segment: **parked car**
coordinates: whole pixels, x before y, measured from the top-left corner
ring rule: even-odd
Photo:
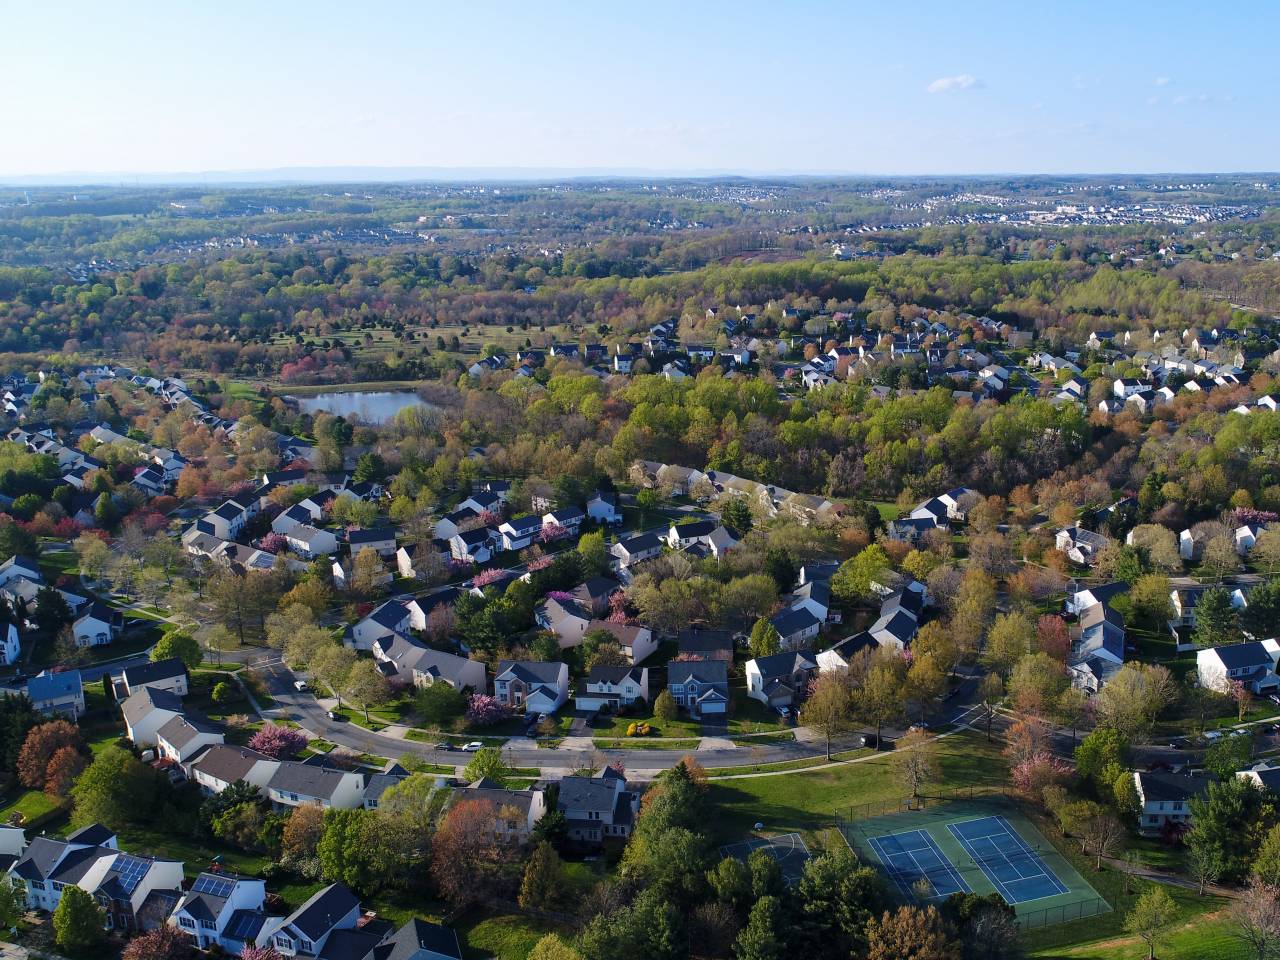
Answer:
[[[862,747],[867,748],[878,749],[880,742],[876,734],[866,733],[861,736],[860,741]]]
[[[474,741],[466,743],[462,748],[463,751],[470,752],[476,752],[483,748],[483,743],[479,741]]]
[[[779,716],[784,720],[789,720],[791,715],[791,711],[789,707],[781,704],[780,706],[774,707]]]
[[[342,722],[346,719],[342,715],[332,710],[326,711],[326,715],[331,721]]]
[[[293,685],[296,691],[303,692],[307,690],[307,684],[305,680],[296,680]]]
[[[456,746],[450,742],[442,742],[434,745],[434,749],[447,752],[451,752],[457,750]]]

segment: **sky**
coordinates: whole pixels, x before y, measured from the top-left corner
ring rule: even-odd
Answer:
[[[1280,4],[1245,0],[1220,9],[1201,3],[1007,3],[703,0],[618,2],[329,2],[325,1],[108,2],[0,0],[6,103],[0,130],[0,178],[53,177],[76,172],[134,173],[266,170],[301,167],[538,168],[683,172],[924,174],[1261,171],[1279,168]]]

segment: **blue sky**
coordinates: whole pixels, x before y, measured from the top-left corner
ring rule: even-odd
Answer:
[[[1262,170],[1280,168],[1279,82],[1280,4],[1241,2],[1217,9],[1200,3],[861,3],[692,0],[622,3],[375,2],[74,2],[4,2],[6,117],[0,128],[0,176],[86,171],[131,172],[233,170],[304,166],[532,167],[879,173],[1089,172]]]

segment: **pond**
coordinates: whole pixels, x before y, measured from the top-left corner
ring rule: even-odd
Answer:
[[[372,424],[388,423],[401,409],[412,406],[430,407],[414,391],[398,390],[393,391],[341,392],[337,391],[307,396],[296,396],[286,398],[295,401],[303,412],[312,414],[323,412],[350,418],[355,417]]]

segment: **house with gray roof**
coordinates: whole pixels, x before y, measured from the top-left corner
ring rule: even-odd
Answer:
[[[727,711],[730,697],[728,680],[727,665],[723,660],[704,660],[700,661],[673,661],[668,664],[667,686],[677,705],[688,710],[691,717],[723,716]]]
[[[181,699],[168,690],[144,687],[121,702],[127,737],[138,747],[151,747],[156,745],[156,734],[160,727],[175,717],[183,716],[184,710]]]
[[[523,710],[528,713],[551,713],[558,709],[568,698],[568,666],[561,662],[527,661],[499,661],[494,681],[494,695],[501,702],[513,710]]]
[[[210,746],[224,743],[224,735],[222,727],[195,713],[190,713],[171,718],[156,730],[156,741],[157,755],[180,764],[193,758],[200,752]]]
[[[818,661],[815,655],[805,651],[785,651],[777,654],[751,659],[746,665],[747,695],[769,707],[790,706],[803,700],[811,683],[819,671]]]
[[[185,663],[177,656],[126,667],[114,681],[113,685],[117,699],[123,700],[145,687],[167,690],[180,698],[186,696],[188,691],[188,674]]]
[[[639,701],[649,702],[649,668],[639,667],[597,665],[590,669],[585,682],[585,692],[580,692],[575,698],[576,709],[590,711],[608,709],[616,712],[619,708],[632,705]]]
[[[355,809],[364,805],[365,775],[357,772],[337,769],[318,763],[294,761],[281,761],[266,786],[266,795],[276,810],[281,811],[308,804],[315,804],[325,808]]]
[[[265,790],[280,765],[279,761],[245,747],[223,744],[211,746],[184,765],[190,778],[194,780],[205,794],[220,793],[233,783],[241,781]]]
[[[442,682],[460,691],[483,692],[487,690],[485,664],[423,645],[402,634],[397,633],[377,640],[373,645],[373,655],[384,675],[397,678],[418,687],[429,686],[436,682]]]
[[[350,931],[355,929],[362,913],[360,901],[352,891],[343,884],[335,883],[319,890],[293,912],[284,918],[272,918],[259,933],[256,939],[257,946],[272,946],[285,956],[325,957],[325,949],[330,938],[338,931]]]
[[[256,944],[256,939],[268,919],[265,909],[265,884],[262,879],[223,872],[203,872],[196,877],[190,889],[181,896],[168,920],[168,924],[191,938],[198,949],[204,950],[216,947],[232,955],[239,955],[246,944]]]
[[[594,777],[567,776],[560,779],[557,807],[565,815],[570,839],[583,845],[597,845],[606,840],[624,840],[630,836],[639,808],[639,794],[627,789],[625,775],[610,767],[606,767]]]
[[[1197,676],[1201,687],[1224,693],[1229,692],[1233,683],[1241,683],[1254,695],[1268,695],[1280,689],[1280,678],[1276,672],[1276,663],[1280,653],[1280,641],[1266,640],[1225,645],[1199,650],[1197,654]]]

